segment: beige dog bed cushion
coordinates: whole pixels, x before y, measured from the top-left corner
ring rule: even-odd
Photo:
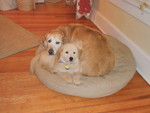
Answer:
[[[77,86],[78,85],[70,84],[66,83],[62,77],[56,74],[51,74],[47,71],[40,67],[41,66],[37,63],[35,67],[35,72],[38,78],[44,85],[53,90],[58,92],[70,95],[83,97],[92,98],[96,98],[110,95],[118,91],[127,85],[134,75],[136,66],[135,65],[135,61],[131,52],[128,48],[128,47],[123,44],[114,38],[107,36],[108,41],[116,54],[116,62],[113,71],[106,75],[98,77],[93,77],[81,76],[81,84]]]

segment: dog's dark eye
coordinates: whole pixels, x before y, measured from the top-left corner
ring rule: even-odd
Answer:
[[[76,54],[76,52],[73,52],[73,54]]]
[[[51,40],[48,40],[48,43],[51,43]]]
[[[60,42],[56,42],[56,44],[60,44]]]
[[[70,52],[67,51],[64,53],[68,54]]]

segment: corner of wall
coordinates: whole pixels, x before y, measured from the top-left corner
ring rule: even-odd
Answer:
[[[141,75],[149,84],[150,86],[150,70],[147,68],[150,67],[150,56],[149,56],[140,48],[132,41],[122,32],[114,25],[99,12],[95,9],[93,7],[92,11],[91,16],[90,18],[93,23],[105,34],[110,35],[116,38],[123,43],[129,47],[133,54],[135,58],[137,65],[137,70]]]

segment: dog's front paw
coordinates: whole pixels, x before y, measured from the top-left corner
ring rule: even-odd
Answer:
[[[71,84],[73,82],[71,78],[69,77],[65,79],[67,83]]]
[[[72,77],[69,77],[71,76],[67,74],[69,73],[59,73],[59,75],[61,75],[66,82],[71,84],[73,82]]]
[[[51,70],[52,75],[53,74],[57,74],[57,71],[55,70]]]
[[[71,84],[73,82],[71,77],[67,76],[64,77],[64,78],[67,83]]]
[[[80,85],[81,83],[79,79],[74,79],[73,83],[76,85]]]

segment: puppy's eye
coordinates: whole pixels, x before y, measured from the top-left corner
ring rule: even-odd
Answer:
[[[73,54],[76,54],[76,52],[73,52]]]
[[[48,43],[51,43],[51,40],[48,40]]]
[[[68,54],[70,52],[67,51],[64,53]]]
[[[60,44],[60,42],[56,42],[56,44]]]

